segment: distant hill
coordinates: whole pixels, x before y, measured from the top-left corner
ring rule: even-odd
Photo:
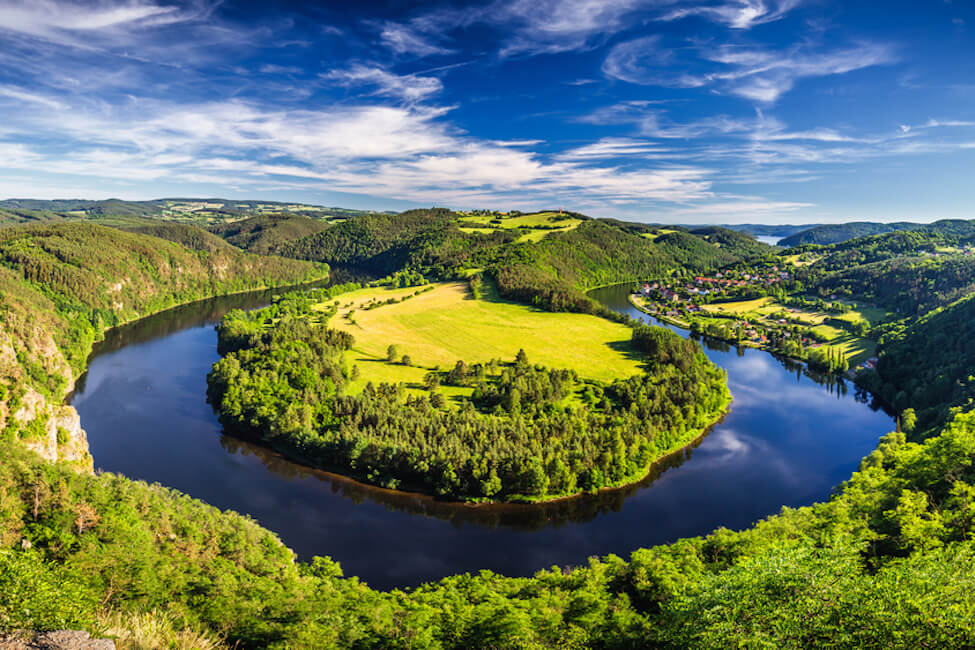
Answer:
[[[266,254],[285,244],[317,233],[328,227],[328,221],[297,215],[276,214],[256,216],[243,220],[219,224],[210,227],[210,232],[239,248],[255,253]]]
[[[216,235],[191,224],[153,221],[154,220],[144,220],[143,224],[128,226],[116,226],[120,229],[135,233],[149,235],[170,241],[181,245],[191,250],[213,253],[220,251],[233,250],[233,246]]]
[[[820,226],[817,224],[720,224],[718,227],[745,233],[758,237],[770,237],[785,238]],[[690,229],[700,228],[702,226],[698,225],[696,226],[686,226]]]
[[[312,218],[330,220],[342,219],[369,213],[360,210],[295,203],[253,200],[243,201],[214,198],[165,198],[145,201],[65,199],[51,200],[25,199],[11,199],[0,201],[0,226],[51,221],[129,217],[142,217],[194,223],[203,226],[243,219],[255,215],[280,214],[300,215]]]
[[[871,222],[849,222],[851,223],[819,225],[786,237],[780,241],[779,245],[786,247],[792,247],[807,244],[829,245],[861,237],[883,234],[900,231],[923,229],[926,224],[907,222],[893,222],[889,223]]]

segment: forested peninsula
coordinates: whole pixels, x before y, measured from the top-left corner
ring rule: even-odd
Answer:
[[[796,268],[792,293],[874,306],[880,316],[866,328],[878,345],[876,369],[865,367],[856,377],[893,401],[905,431],[890,433],[826,503],[780,512],[743,531],[724,530],[567,568],[541,568],[533,577],[511,578],[488,572],[450,577],[406,591],[374,591],[326,557],[300,564],[275,535],[244,516],[223,512],[175,491],[114,475],[87,473],[57,454],[48,462],[24,447],[50,421],[22,415],[57,408],[103,328],[195,297],[323,277],[325,267],[273,257],[261,258],[234,250],[194,250],[162,238],[82,222],[1,229],[3,438],[0,442],[0,630],[78,628],[122,638],[151,627],[157,646],[474,648],[478,647],[834,647],[882,648],[975,646],[975,516],[975,417],[970,411],[975,391],[966,371],[975,364],[965,327],[969,310],[971,222],[953,222],[925,233],[896,233],[783,251],[687,231],[615,224],[553,213],[546,215],[470,215],[446,228],[408,230],[384,240],[379,232],[342,224],[386,216],[355,217],[333,225],[358,232],[357,246],[340,249],[343,263],[364,262],[385,273],[396,258],[409,260],[393,283],[420,283],[396,290],[411,294],[458,268],[481,269],[505,296],[529,302],[537,309],[596,311],[582,291],[603,283],[691,277],[768,254]],[[435,291],[379,306],[373,296],[322,300],[337,312],[305,315],[297,297],[278,302],[279,318],[269,326],[237,316],[241,347],[225,357],[258,349],[340,351],[356,365],[377,351],[365,333],[344,337],[359,322],[376,324],[395,310],[419,309],[442,294]],[[613,254],[612,242],[633,253],[627,267],[598,266],[601,245]],[[445,364],[436,376],[445,399],[474,394],[475,386],[453,386]],[[535,369],[545,346],[524,358],[526,377],[551,382],[551,363]],[[394,350],[383,372],[424,375],[433,371],[404,364],[401,351]],[[293,378],[326,391],[363,381],[338,374],[331,389],[312,373]],[[480,395],[503,394],[506,383],[486,368]],[[292,254],[325,263],[328,256],[304,244]],[[572,255],[566,237],[592,242],[591,252]],[[517,359],[502,358],[497,370],[517,380]],[[423,364],[436,350],[406,350]],[[474,404],[475,417],[510,417],[483,412]],[[292,244],[264,242],[277,253]],[[911,289],[904,297],[894,290],[903,282]],[[591,329],[612,341],[613,330]],[[330,392],[333,409],[345,398]],[[200,244],[214,241],[193,231]],[[937,271],[955,269],[947,280]],[[424,221],[414,213],[404,223]]]
[[[431,369],[423,379],[427,386],[469,387],[470,393],[449,404],[441,392],[407,396],[403,384],[372,383],[355,395],[346,390],[353,372],[344,362],[344,354],[356,344],[353,335],[313,322],[313,315],[323,315],[313,294],[289,294],[269,308],[248,313],[237,310],[227,315],[219,327],[219,347],[227,353],[209,375],[209,394],[228,430],[263,442],[301,461],[387,487],[412,489],[463,500],[545,500],[642,480],[657,459],[699,437],[730,404],[724,372],[708,361],[699,345],[660,327],[636,326],[632,333],[632,347],[642,355],[646,370],[608,383],[582,380],[574,370],[533,365],[523,349],[516,357],[469,365],[460,359],[448,370]],[[550,345],[565,345],[555,330],[560,322],[552,315]]]

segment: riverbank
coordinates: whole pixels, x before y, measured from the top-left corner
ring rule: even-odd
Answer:
[[[81,413],[98,469],[171,487],[225,510],[245,513],[276,533],[304,562],[326,554],[342,564],[344,572],[381,589],[403,588],[483,569],[510,576],[531,576],[542,566],[576,566],[592,556],[626,555],[633,550],[705,533],[720,527],[740,530],[786,506],[799,507],[826,498],[875,447],[878,437],[894,427],[889,417],[856,400],[837,383],[826,383],[760,350],[738,351],[701,340],[705,353],[728,373],[728,386],[735,399],[726,416],[697,440],[658,462],[647,479],[633,485],[546,503],[474,504],[376,487],[292,462],[277,452],[226,435],[205,396],[207,374],[218,359],[214,325],[227,310],[256,308],[258,302],[230,297],[171,311],[110,332],[98,348],[72,403]],[[615,311],[639,317],[620,290],[618,299],[603,291],[598,300]]]
[[[731,345],[761,350],[773,355],[808,364],[808,358],[790,354],[783,350],[773,348],[768,345],[749,340],[741,340],[725,338],[708,333],[707,336]],[[629,294],[628,300],[633,307],[643,313],[661,322],[692,332],[692,325],[668,316],[650,310],[638,300],[636,294]],[[851,380],[856,379],[856,368],[850,368],[846,370],[829,372],[827,374],[844,377]]]

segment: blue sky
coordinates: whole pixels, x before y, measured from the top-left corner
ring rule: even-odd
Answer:
[[[975,2],[832,2],[805,0],[492,0],[485,2],[278,2],[131,0],[0,0],[0,196],[48,198],[203,196],[258,198],[380,209],[441,205],[457,208],[528,209],[559,206],[601,216],[659,222],[812,222],[975,217]]]

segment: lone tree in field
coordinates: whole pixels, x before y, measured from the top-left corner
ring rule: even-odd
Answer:
[[[528,360],[527,355],[523,348],[517,352],[515,361],[517,366],[523,366],[528,365]]]
[[[390,344],[387,349],[387,360],[392,363],[396,361],[399,355],[399,351],[397,346],[393,344]]]

